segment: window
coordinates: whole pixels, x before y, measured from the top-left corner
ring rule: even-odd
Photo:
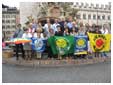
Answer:
[[[110,20],[110,16],[108,16],[108,20]]]
[[[98,15],[98,19],[100,19],[100,15]]]
[[[16,26],[14,25],[12,25],[12,28],[16,28]]]
[[[13,18],[13,14],[12,13],[11,18]]]
[[[6,20],[6,23],[10,23],[10,20]]]
[[[13,20],[10,22],[14,23],[17,21]]]
[[[85,3],[81,3],[81,6],[85,5],[83,4]]]
[[[7,14],[6,17],[7,18],[8,18]]]
[[[76,5],[79,5],[78,1],[77,3],[76,1]]]
[[[105,15],[104,16],[103,14],[102,19],[105,20]]]
[[[2,23],[5,23],[5,20],[2,20]]]
[[[6,23],[8,23],[8,20],[6,20]]]
[[[16,15],[12,14],[11,17],[12,18],[16,18]]]
[[[4,33],[7,34],[7,32]]]
[[[96,4],[96,8],[99,8],[99,4]]]
[[[83,14],[83,19],[86,19],[86,14]]]
[[[91,7],[94,7],[94,4],[91,3]]]
[[[2,18],[5,18],[5,15],[2,15]]]
[[[89,13],[88,18],[89,19],[91,19],[91,15]]]
[[[9,24],[8,26],[7,24],[6,28],[10,28]]]
[[[104,7],[104,5],[101,5],[101,9],[105,8]]]
[[[10,31],[7,31],[7,34],[10,34]]]
[[[10,18],[10,15],[6,15],[6,18]]]
[[[82,8],[81,4],[80,6],[79,4],[79,8]]]
[[[85,9],[87,6],[84,6]]]
[[[96,15],[93,15],[93,19],[96,19]]]
[[[6,28],[4,27],[6,26],[2,26],[2,29]]]

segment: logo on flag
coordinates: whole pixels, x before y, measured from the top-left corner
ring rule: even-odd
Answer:
[[[88,45],[87,47],[88,40],[87,36],[76,36],[75,39],[75,54],[87,54],[87,51],[88,47],[87,49]]]
[[[43,40],[42,39],[32,38],[32,49],[38,52],[43,52],[45,49],[45,44]]]
[[[69,53],[73,53],[74,51],[74,37],[72,36],[52,36],[54,37],[50,37],[48,40],[48,43],[50,46],[52,50],[53,54],[57,54],[64,55]]]
[[[110,49],[110,45],[111,35],[109,34],[98,34],[88,33],[88,34],[90,41],[91,47],[94,53],[95,52],[100,52],[109,51]]]

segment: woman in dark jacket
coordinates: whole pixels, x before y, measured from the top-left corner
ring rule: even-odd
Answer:
[[[61,28],[60,24],[59,26],[57,26],[58,31],[55,32],[55,35],[58,36],[63,36],[63,33],[61,29]]]

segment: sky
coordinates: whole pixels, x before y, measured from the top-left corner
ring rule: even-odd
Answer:
[[[19,8],[19,2],[36,2],[39,1],[37,2],[43,1],[47,1],[45,2],[50,1],[51,2],[55,1],[60,2],[64,0],[2,0],[2,4],[7,5],[12,7],[16,7]],[[109,4],[107,3],[113,1],[111,0],[66,0],[67,2],[71,2],[69,1],[74,2],[81,2],[85,3],[86,2],[90,4],[90,3],[99,4]]]

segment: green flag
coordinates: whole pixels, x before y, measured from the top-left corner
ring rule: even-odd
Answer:
[[[53,54],[57,54],[64,55],[70,53],[74,53],[74,37],[72,36],[52,36],[54,37],[50,37],[48,40],[48,42],[52,50]]]

